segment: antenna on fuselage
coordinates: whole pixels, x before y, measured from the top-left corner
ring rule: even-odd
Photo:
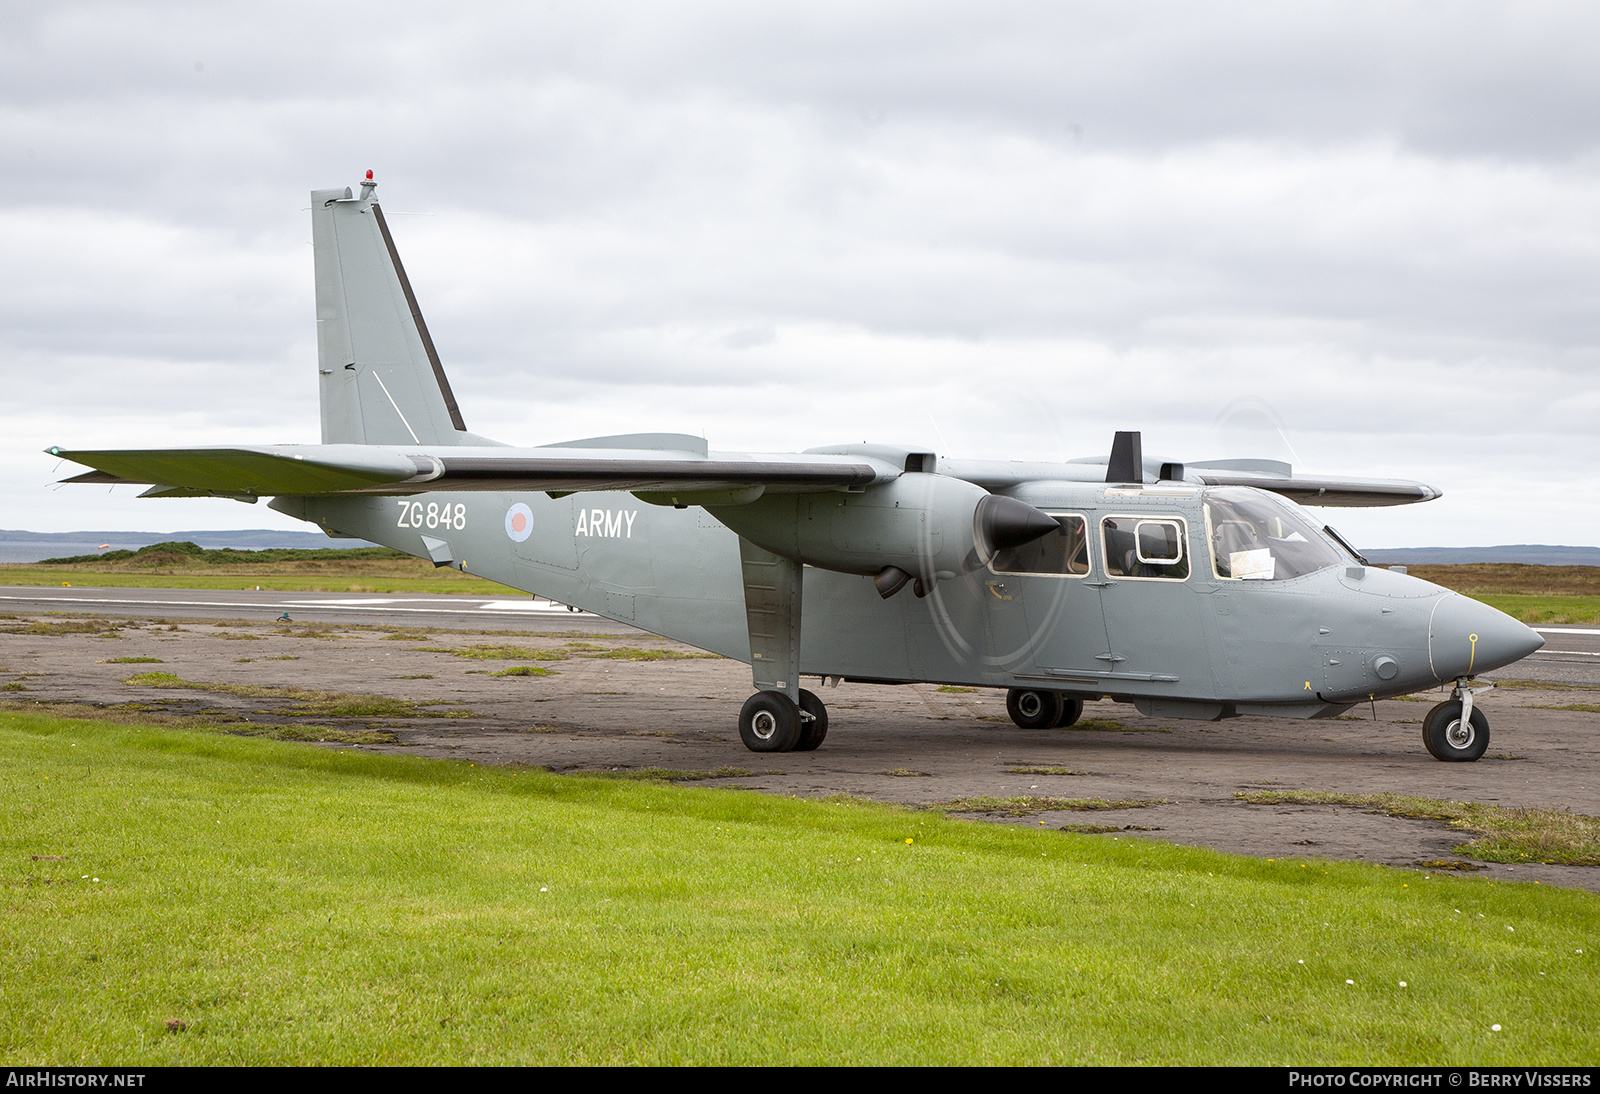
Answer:
[[[1106,482],[1118,484],[1137,484],[1143,482],[1141,433],[1136,431],[1117,431],[1115,435],[1107,467]]]

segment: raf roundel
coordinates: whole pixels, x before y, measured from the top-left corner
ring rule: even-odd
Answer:
[[[508,537],[515,542],[522,542],[528,539],[533,529],[533,515],[530,508],[525,503],[516,503],[508,509],[505,518],[505,530]]]

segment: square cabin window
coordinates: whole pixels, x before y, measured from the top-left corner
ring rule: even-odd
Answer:
[[[1155,518],[1131,516],[1106,517],[1102,523],[1107,575],[1116,577],[1186,579],[1190,570],[1183,520],[1174,518]]]
[[[992,563],[993,570],[1002,573],[1026,573],[1082,576],[1090,572],[1085,517],[1073,514],[1050,514],[1058,521],[1059,529],[1027,544],[998,552]]]

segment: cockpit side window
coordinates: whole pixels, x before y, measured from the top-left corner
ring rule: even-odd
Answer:
[[[1342,556],[1303,513],[1289,502],[1249,488],[1225,487],[1206,490],[1204,508],[1216,577],[1237,580],[1286,580],[1340,563]]]
[[[1190,572],[1189,555],[1186,544],[1185,523],[1181,518],[1137,516],[1108,516],[1101,521],[1106,575],[1136,578],[1186,579]]]
[[[1019,547],[1000,551],[995,556],[991,567],[997,572],[1009,573],[1052,574],[1082,576],[1090,571],[1085,517],[1074,514],[1051,514],[1060,526],[1059,530]]]

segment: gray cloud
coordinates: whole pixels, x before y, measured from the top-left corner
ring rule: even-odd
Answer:
[[[9,397],[1,498],[18,525],[80,527],[87,494],[44,494],[43,444],[315,439],[308,192],[376,168],[406,261],[473,428],[529,443],[630,428],[705,430],[715,446],[785,448],[872,436],[919,437],[968,455],[1058,457],[1100,452],[1114,428],[1144,427],[1158,448],[1189,459],[1253,440],[1228,424],[1227,409],[1246,397],[1273,409],[1299,456],[1319,470],[1421,477],[1447,488],[1447,500],[1413,510],[1340,516],[1375,542],[1505,542],[1482,512],[1536,512],[1570,542],[1600,541],[1600,516],[1581,474],[1593,463],[1600,223],[1594,9],[1581,5],[792,5],[433,7],[426,5],[48,5],[7,7],[0,32],[0,355]],[[127,526],[200,526],[199,509],[111,497]],[[218,503],[205,518],[236,525],[245,511]]]

